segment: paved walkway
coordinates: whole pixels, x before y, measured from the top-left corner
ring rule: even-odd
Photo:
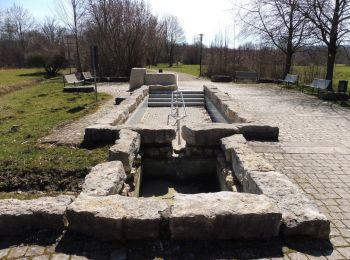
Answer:
[[[311,96],[296,92],[264,85],[249,86],[245,85],[218,85],[221,90],[229,94],[239,105],[241,109],[252,114],[258,122],[279,126],[280,130],[280,143],[264,145],[258,144],[253,144],[255,151],[261,153],[281,172],[285,174],[307,193],[309,197],[315,201],[321,210],[331,220],[331,239],[334,249],[331,255],[324,254],[330,259],[350,259],[350,111],[333,104],[328,103]]]
[[[269,85],[259,85],[215,84],[223,91],[229,94],[239,105],[241,109],[252,114],[258,122],[280,126],[280,142],[263,144],[259,143],[252,143],[255,151],[261,153],[281,172],[289,176],[292,181],[299,185],[327,216],[331,222],[331,242],[325,242],[295,239],[274,241],[241,243],[236,241],[204,242],[169,242],[161,241],[139,242],[130,242],[126,244],[111,244],[101,243],[85,238],[78,238],[71,234],[67,234],[50,242],[43,241],[39,238],[25,240],[22,247],[19,242],[0,241],[0,256],[14,256],[21,257],[26,256],[42,255],[41,259],[47,259],[51,255],[52,259],[69,259],[69,256],[76,255],[97,259],[138,259],[159,257],[168,258],[191,259],[231,258],[248,259],[256,258],[271,259],[350,259],[350,111],[317,99],[311,96]],[[205,82],[197,80],[180,82],[181,87],[200,88]],[[37,249],[25,246],[29,244],[40,245]]]

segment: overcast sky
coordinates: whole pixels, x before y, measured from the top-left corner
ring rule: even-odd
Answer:
[[[161,16],[165,14],[172,14],[177,16],[186,34],[187,42],[192,44],[194,36],[195,37],[202,32],[204,35],[204,44],[210,44],[218,32],[227,30],[233,40],[235,32],[233,18],[234,17],[230,0],[144,0],[152,6],[153,13]],[[14,3],[19,4],[27,8],[36,19],[42,19],[46,16],[52,16],[52,10],[55,5],[55,0],[0,0],[0,8],[4,9],[9,7]],[[231,39],[231,46],[234,42]]]

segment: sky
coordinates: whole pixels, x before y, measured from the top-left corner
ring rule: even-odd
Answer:
[[[234,20],[234,14],[232,10],[232,5],[230,0],[144,0],[152,6],[153,13],[161,17],[162,15],[171,14],[177,16],[185,32],[188,44],[193,42],[194,37],[198,37],[200,33],[204,34],[203,42],[207,45],[211,43],[218,32],[227,30],[231,39],[230,45],[235,46],[234,35],[238,34]],[[36,19],[41,20],[45,17],[53,15],[53,9],[55,5],[55,0],[0,0],[0,8],[3,9],[10,7],[15,3],[21,5],[27,9]]]

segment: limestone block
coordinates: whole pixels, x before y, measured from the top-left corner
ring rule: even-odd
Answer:
[[[131,71],[130,77],[129,90],[132,91],[144,85],[145,79],[146,69],[144,68],[133,68]]]
[[[243,139],[245,139],[240,135],[236,135],[223,140],[223,146],[227,149],[224,154],[230,153],[231,155],[232,170],[233,170],[236,177],[243,185],[249,176],[250,172],[255,171],[266,172],[270,171],[274,171],[274,167],[265,160],[261,154],[255,153]]]
[[[124,170],[123,165],[120,161],[113,161],[111,162],[103,163],[93,167],[89,174],[86,177],[83,185],[82,192],[88,195],[93,196],[106,196],[120,193],[122,189],[127,176],[126,175]]]
[[[175,195],[171,214],[170,215],[170,225],[171,237],[176,240],[185,239],[197,239],[201,240],[212,239],[250,239],[269,238],[278,236],[281,223],[281,214],[275,204],[272,200],[263,195],[244,194],[231,192],[221,192],[217,193],[213,193],[189,195],[179,194]]]
[[[173,73],[147,73],[145,76],[145,85],[149,85],[147,86],[154,85],[158,85],[167,86],[172,85],[177,86],[178,84],[177,79],[177,75]]]
[[[102,240],[143,239],[155,239],[159,237],[160,225],[162,218],[162,214],[168,207],[166,203],[160,200],[153,198],[142,198],[124,197],[119,195],[115,195],[103,197],[93,197],[82,194],[71,204],[67,210],[67,217],[69,224],[68,228],[86,235],[95,237]]]
[[[190,125],[186,125],[182,127],[182,136],[188,145],[197,146],[220,146],[220,139],[236,134],[238,134],[238,130],[236,126],[232,124],[217,123],[215,124],[204,124]]]
[[[73,201],[74,197],[70,196],[62,196],[55,197],[44,197],[32,200],[22,200],[12,199],[0,200],[0,237],[5,236],[9,236],[24,235],[30,232],[41,230],[59,230],[64,229],[64,216],[67,206]]]
[[[137,125],[122,126],[122,128],[127,129],[129,129],[138,133],[141,135],[141,143],[144,144],[171,144],[172,140],[174,140],[176,136],[176,133],[173,127],[167,126],[153,126],[142,124],[135,124]]]
[[[126,129],[122,129],[119,133],[119,138],[116,142],[116,144],[110,148],[109,153],[109,161],[119,161],[123,162],[124,170],[129,173],[130,172],[134,162],[135,158],[137,155],[139,151],[141,143],[141,135],[136,132]]]
[[[85,128],[84,143],[90,145],[96,145],[108,143],[114,143],[116,140],[119,134],[119,128],[109,125],[104,125],[96,124]]]
[[[281,229],[283,235],[290,236],[298,235],[307,236],[323,239],[328,239],[330,234],[330,224],[325,215],[321,214],[315,205],[307,198],[305,193],[299,189],[296,185],[291,182],[287,176],[276,172],[251,172],[247,181],[243,186],[244,191],[259,194],[263,194],[272,199],[276,202],[278,207],[282,211],[283,225]]]
[[[239,133],[243,134],[245,138],[249,141],[270,141],[274,142],[278,141],[279,135],[279,128],[277,127],[267,125],[247,124],[238,124],[237,127],[239,129]]]
[[[177,85],[171,85],[167,86],[159,85],[150,85],[149,88],[150,91],[176,91],[178,89]]]

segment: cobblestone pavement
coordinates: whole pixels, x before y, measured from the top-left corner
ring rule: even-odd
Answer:
[[[115,105],[115,97],[121,97],[121,98],[129,96],[128,89],[128,84],[116,84],[110,85],[105,84],[98,86],[98,91],[111,95],[113,98],[105,103],[99,108],[97,112],[86,116],[78,120],[54,129],[50,135],[45,137],[40,140],[42,143],[46,143],[59,145],[78,146],[83,140],[84,130],[87,126],[92,125],[100,118],[109,113],[112,113],[118,109],[118,106]]]
[[[259,85],[215,84],[223,91],[232,97],[242,110],[249,112],[258,122],[280,126],[280,143],[250,143],[255,151],[261,153],[281,172],[285,174],[301,188],[319,207],[322,212],[330,219],[332,228],[330,241],[314,241],[310,239],[305,240],[300,238],[290,239],[281,239],[277,241],[252,241],[248,242],[232,241],[202,242],[185,242],[151,241],[115,243],[111,244],[98,242],[91,239],[66,233],[62,236],[56,235],[50,240],[46,235],[38,235],[18,241],[5,241],[0,239],[0,258],[39,259],[155,259],[254,259],[350,259],[350,126],[350,111],[320,100],[312,96],[267,85]],[[182,88],[201,88],[204,82],[200,81],[189,81],[180,83]]]
[[[146,111],[142,118],[141,123],[149,125],[167,125],[168,114],[169,115],[171,111],[171,107],[149,107]],[[212,122],[209,115],[204,107],[186,107],[186,112],[187,116],[182,120],[182,124],[193,124],[208,123]],[[176,123],[174,118],[170,117],[170,125],[174,125]],[[179,111],[181,116],[185,114],[182,108]]]
[[[315,97],[297,92],[264,85],[249,86],[245,85],[218,85],[221,90],[229,94],[239,105],[241,109],[248,112],[259,122],[279,126],[280,130],[280,143],[263,145],[256,143],[252,144],[256,152],[260,152],[281,172],[285,174],[302,189],[314,200],[320,209],[331,221],[331,239],[334,249],[330,255],[324,254],[328,259],[350,259],[350,111],[333,104],[321,101]]]

